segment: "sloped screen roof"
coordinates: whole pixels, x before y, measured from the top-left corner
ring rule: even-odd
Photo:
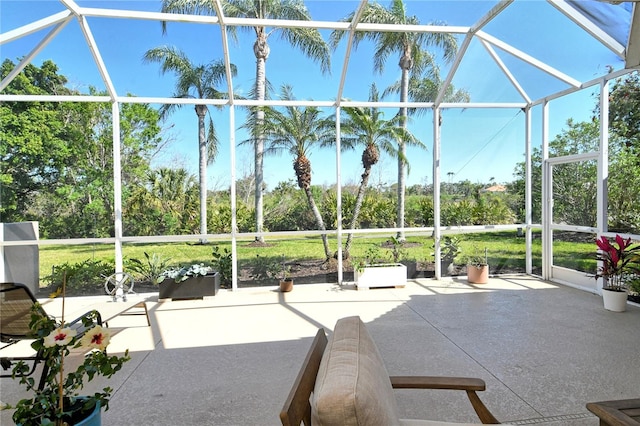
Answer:
[[[632,3],[628,2],[618,4],[604,3],[606,2],[568,0],[567,3],[578,12],[587,18],[588,20],[608,34],[620,44],[626,46],[629,39],[629,34],[631,22],[631,15],[633,7]]]
[[[521,96],[511,101],[530,101],[570,87],[576,87],[586,80],[595,76],[596,69],[602,74],[605,65],[614,69],[636,67],[640,61],[639,45],[633,38],[638,31],[637,2],[612,3],[589,0],[550,0],[546,2],[560,11],[581,28],[576,30],[547,11],[551,9],[540,0],[535,2],[506,0],[501,2],[482,1],[438,2],[408,2],[408,8],[417,9],[416,15],[421,23],[446,22],[442,30],[455,34],[459,41],[459,58],[451,67],[443,66],[443,73],[448,83],[470,89],[469,78],[457,77],[457,67],[467,62],[466,67],[475,68],[464,55],[475,54],[479,42],[490,54],[503,73],[512,74],[512,85],[521,85]],[[41,52],[47,52],[46,46],[65,30],[61,28],[74,18],[78,18],[80,27],[95,61],[105,87],[113,96],[128,93],[143,94],[134,88],[111,81],[110,63],[100,63],[119,42],[122,49],[128,40],[117,40],[117,34],[112,34],[105,40],[98,40],[99,30],[87,31],[98,27],[99,21],[126,20],[132,28],[140,23],[164,19],[159,12],[162,2],[111,2],[62,0],[57,6],[58,14],[44,15],[55,2],[2,2],[0,41],[3,59],[25,57],[25,63],[35,59]],[[362,8],[366,1],[308,1],[307,4],[318,27],[326,31],[338,28],[349,29],[345,24],[338,25],[348,12]],[[333,76],[336,81],[335,94],[358,98],[345,87],[345,80],[339,81],[341,67],[345,67],[350,56],[336,52],[333,56]],[[526,88],[526,73],[520,74],[521,60],[557,80],[544,85],[545,91],[540,90],[540,80]],[[169,21],[223,23],[228,26],[248,25],[247,21],[222,17],[204,19],[192,16],[165,17]],[[127,59],[125,47],[119,61],[130,62],[132,68],[139,66],[140,57]],[[36,41],[29,52],[19,40],[33,36]],[[563,55],[570,65],[565,68],[554,61]],[[377,28],[358,24],[355,31],[368,30]],[[12,73],[0,85],[0,89],[4,88],[16,73]],[[229,57],[230,46],[224,46],[229,61],[238,61],[237,57]],[[575,60],[560,52],[579,52]],[[585,37],[596,40],[600,48],[586,42]],[[422,31],[439,31],[437,27],[416,29]],[[280,21],[283,25],[296,26],[300,23]],[[264,23],[272,27],[278,25],[278,20]],[[618,57],[618,62],[607,56],[606,51]],[[469,46],[464,43],[465,35],[470,41]],[[400,32],[412,29],[397,27]],[[489,99],[486,101],[504,101],[501,99]],[[146,48],[155,44],[151,40]],[[574,71],[578,66],[583,72]]]

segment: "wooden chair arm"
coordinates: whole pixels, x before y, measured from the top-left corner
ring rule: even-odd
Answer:
[[[640,399],[636,399],[634,400],[629,400],[607,401],[595,403],[587,403],[586,405],[587,409],[596,415],[600,420],[600,424],[615,426],[635,426],[640,425],[640,422],[629,416],[638,416],[635,418],[640,418]]]
[[[500,423],[485,406],[476,393],[476,391],[484,391],[486,387],[485,383],[482,379],[474,378],[432,376],[389,376],[393,389],[435,389],[462,390],[466,391],[467,396],[478,417],[483,424],[498,424]]]
[[[486,387],[485,382],[481,379],[475,378],[455,377],[433,376],[390,376],[391,383],[393,388],[418,389],[440,389],[463,390],[484,391]]]

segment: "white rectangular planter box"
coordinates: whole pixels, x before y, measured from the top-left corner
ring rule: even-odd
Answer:
[[[377,264],[365,266],[362,271],[354,270],[354,277],[357,289],[366,289],[378,287],[403,287],[406,285],[407,275],[407,269],[405,265],[401,264]]]

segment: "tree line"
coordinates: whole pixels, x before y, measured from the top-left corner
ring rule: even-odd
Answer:
[[[3,137],[2,152],[2,206],[0,212],[3,221],[39,220],[42,238],[94,237],[113,237],[113,163],[111,106],[107,103],[40,102],[11,102],[0,105],[0,123]],[[155,109],[146,104],[121,104],[121,123],[120,128],[124,235],[144,235],[198,233],[201,229],[199,210],[202,185],[198,179],[181,168],[151,167],[152,160],[169,142],[165,130],[167,117],[165,108]],[[269,230],[318,229],[335,229],[335,190],[316,187],[311,184],[311,171],[307,155],[310,150],[335,140],[333,118],[320,117],[317,107],[291,108],[282,110],[265,108],[261,131],[268,142],[267,153],[286,151],[293,156],[297,186],[305,195],[304,203],[294,208],[301,211],[277,223],[271,213],[267,225]],[[401,127],[397,116],[386,120],[376,108],[345,108],[343,149],[348,150],[362,148],[364,174],[354,196],[347,187],[344,194],[345,222],[351,226],[394,227],[397,202],[388,196],[398,187],[385,188],[385,197],[377,201],[368,185],[369,173],[378,160],[380,150],[397,156],[396,140],[400,138],[411,144],[420,144],[410,133]],[[79,94],[66,87],[67,80],[52,61],[46,61],[39,67],[29,64],[5,90],[11,94]],[[206,193],[207,223],[210,232],[230,232],[229,191]],[[249,197],[237,207],[239,230],[249,233],[258,229],[247,218],[256,216]],[[416,213],[412,204],[412,215],[423,219],[410,220],[411,226],[428,226],[431,207],[423,206],[424,212]],[[277,199],[289,185],[282,183],[266,196]],[[0,74],[5,77],[16,64],[5,59]],[[294,99],[291,88],[284,86],[281,94],[284,99]],[[370,100],[378,100],[377,88],[372,84]],[[304,209],[308,209],[315,220],[308,222]],[[92,95],[105,95],[90,87]],[[278,201],[268,204],[276,211]],[[317,197],[322,208],[315,205]],[[252,123],[245,124],[250,131]]]
[[[0,104],[1,216],[2,222],[38,220],[42,238],[113,237],[113,166],[111,108],[107,103],[10,102]],[[163,129],[167,124],[162,112],[144,104],[121,104],[121,135],[124,235],[150,235],[197,234],[200,230],[200,182],[183,168],[151,167],[151,161],[169,142]],[[285,150],[294,158],[294,180],[281,182],[265,194],[265,231],[336,229],[336,188],[312,185],[306,155],[317,141],[331,140],[333,136],[318,137],[323,127],[331,127],[313,108],[292,107],[281,109],[265,109],[263,132],[269,150]],[[368,176],[379,155],[379,150],[397,152],[393,140],[403,137],[409,142],[415,142],[397,123],[398,117],[385,121],[374,108],[345,108],[345,150],[361,145],[363,174],[358,186],[343,187],[343,223],[352,228],[395,227],[397,208],[396,185],[373,188],[368,183]],[[639,122],[636,115],[640,85],[637,73],[615,82],[611,91],[611,125],[609,175],[609,209],[610,229],[621,232],[638,232],[640,228],[639,198],[640,190],[640,168],[638,144]],[[468,181],[442,184],[442,224],[450,226],[480,224],[518,223],[524,222],[524,162],[516,166],[514,181],[506,185],[507,191],[494,193],[485,191],[491,183],[472,183]],[[554,221],[595,226],[596,166],[593,160],[564,166],[554,175],[555,213]],[[6,93],[73,94],[54,63],[46,60],[40,68],[29,64],[7,88]],[[568,121],[566,128],[549,144],[550,156],[566,155],[596,150],[599,142],[599,124],[595,109],[593,119],[587,122]],[[415,185],[407,189],[405,220],[408,227],[433,226],[432,185]],[[210,233],[228,233],[231,229],[230,190],[206,192],[207,224]],[[249,197],[237,202],[237,223],[239,232],[256,232],[254,200]],[[533,221],[539,221],[541,209],[541,152],[536,148],[533,153]],[[0,71],[4,77],[15,65],[6,59]],[[294,98],[289,87],[282,87],[284,98]],[[377,89],[371,86],[371,99],[376,99]]]

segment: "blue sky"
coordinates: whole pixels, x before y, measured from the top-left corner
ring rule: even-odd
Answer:
[[[197,64],[223,58],[218,26],[197,24],[170,23],[164,36],[159,22],[123,19],[87,18],[118,94],[171,97],[175,80],[173,75],[160,76],[157,64],[143,64],[141,58],[146,50],[165,44],[180,47]],[[492,178],[497,182],[511,181],[515,164],[524,158],[524,113],[514,109],[451,109],[443,112],[441,169],[443,180],[485,182]],[[622,68],[622,62],[543,0],[518,0],[483,30],[579,80],[586,81],[604,73],[607,66]],[[269,39],[271,53],[266,65],[267,77],[276,90],[284,83],[292,85],[297,99],[331,100],[335,98],[344,58],[345,42],[333,53],[331,75],[323,75],[316,64],[282,41],[275,34]],[[523,101],[478,41],[473,41],[454,79],[454,86],[468,90],[473,102],[518,102]],[[55,62],[74,88],[86,92],[89,86],[105,89],[77,23],[73,21],[35,58],[36,65],[49,58]],[[369,85],[375,81],[380,91],[399,78],[398,57],[390,57],[383,74],[373,73],[372,45],[365,40],[351,55],[344,96],[354,100],[367,100]],[[407,0],[407,11],[424,23],[443,21],[450,25],[471,25],[490,9],[496,1],[458,1]],[[197,173],[197,146],[196,117],[192,106],[184,106],[169,118],[173,143],[157,163],[181,164],[193,173]],[[65,9],[57,0],[3,0],[0,4],[0,31],[5,32]],[[413,119],[410,128],[427,146],[427,150],[410,149],[411,172],[408,177],[408,184],[432,183],[432,115],[428,113]],[[533,99],[564,89],[566,85],[497,49],[503,60]],[[561,101],[551,102],[551,136],[557,134],[568,118],[588,119],[594,106],[593,89],[588,89]],[[255,58],[251,49],[255,35],[249,32],[239,32],[239,41],[230,46],[231,60],[240,70],[233,84],[237,92],[247,94],[255,77]],[[221,189],[229,185],[228,111],[212,111],[221,141],[220,156],[209,168],[209,189]],[[358,1],[306,1],[307,6],[314,20],[338,21],[356,8]],[[335,151],[325,150],[311,153],[314,184],[332,184],[335,180]],[[270,190],[280,181],[294,178],[290,157],[266,157],[264,178]],[[0,59],[14,59],[28,53],[46,34],[46,30],[0,46]],[[79,1],[79,6],[88,7],[160,11],[160,1]],[[342,157],[342,183],[356,183],[361,173],[360,156],[359,152]],[[384,157],[372,176],[372,183],[391,184],[397,180],[396,162]],[[238,148],[236,173],[239,178],[249,173],[253,159],[252,150],[245,146]],[[539,123],[534,121],[534,144],[540,144]],[[243,122],[243,113],[237,111],[237,127]],[[445,75],[450,65],[441,64],[441,74]],[[538,107],[533,117],[541,117]],[[237,141],[245,138],[239,131]],[[389,114],[395,114],[396,109],[388,109]]]

